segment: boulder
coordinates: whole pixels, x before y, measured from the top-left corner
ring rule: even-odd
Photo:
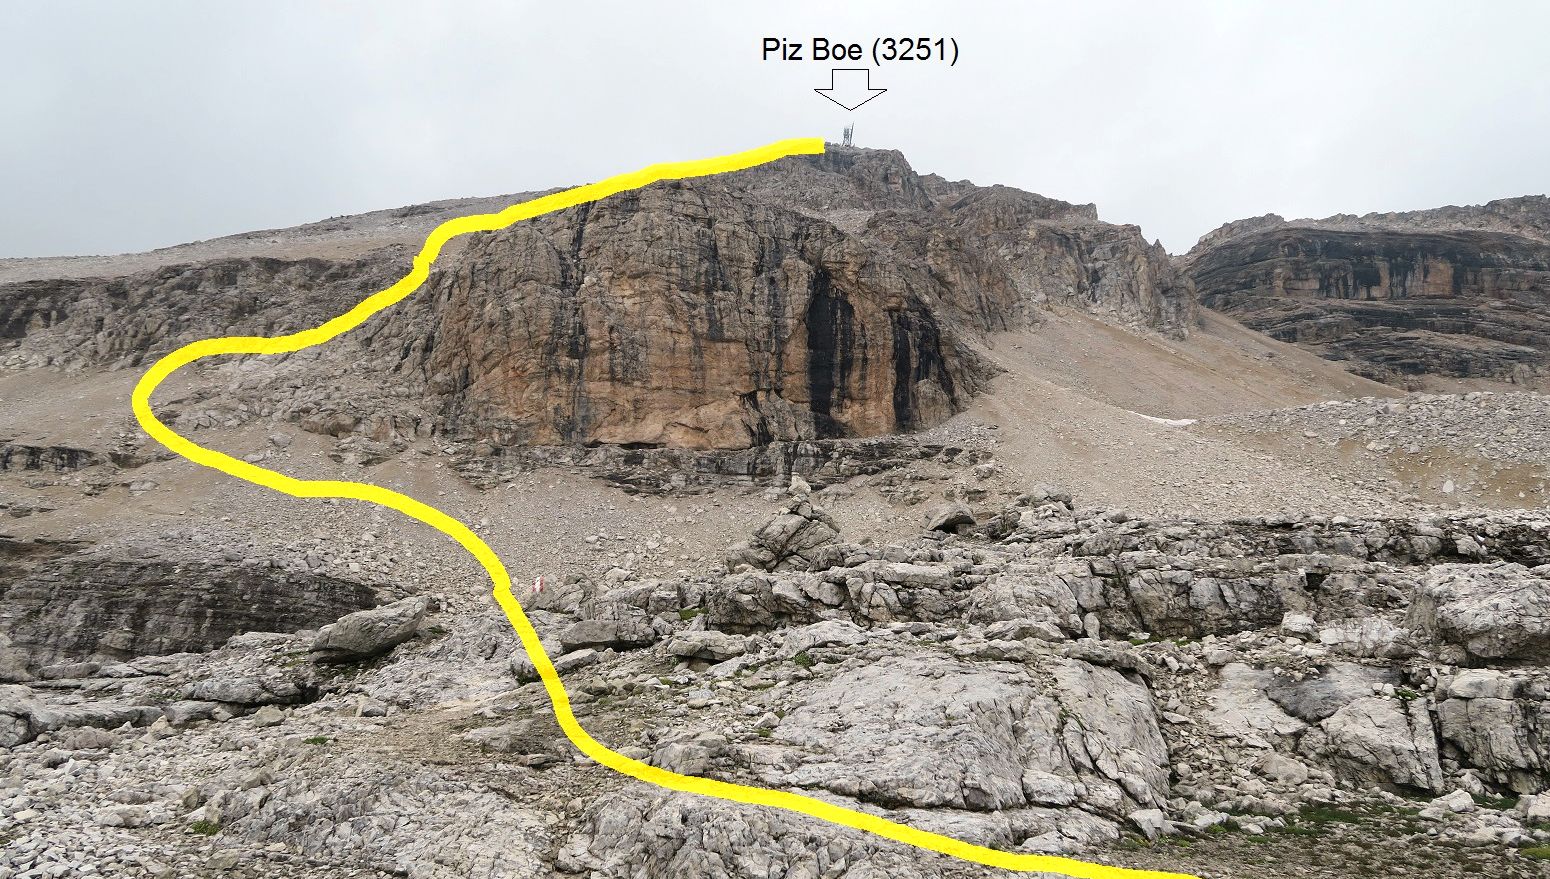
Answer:
[[[649,645],[657,640],[658,636],[650,622],[642,612],[635,616],[624,616],[614,619],[586,619],[575,622],[561,632],[559,638],[563,651],[570,651],[588,647],[597,648],[631,649]]]
[[[742,632],[808,623],[831,613],[832,603],[843,602],[843,595],[831,584],[809,573],[770,574],[750,572],[731,575],[708,588],[703,596],[705,625],[720,630]]]
[[[787,634],[780,653],[784,656],[790,657],[818,647],[853,646],[865,643],[868,639],[867,633],[855,624],[840,620],[829,620],[790,630]]]
[[[746,637],[712,630],[688,631],[679,633],[670,640],[667,646],[668,652],[674,656],[718,662],[741,655],[745,652]]]
[[[382,655],[415,635],[431,606],[430,600],[423,596],[415,596],[372,609],[349,614],[320,630],[311,647],[316,659],[323,661],[359,661]]]
[[[253,725],[260,728],[277,726],[285,721],[285,716],[283,712],[273,705],[265,705],[256,710],[250,719]]]
[[[756,571],[811,570],[824,556],[822,548],[834,543],[839,535],[839,527],[823,509],[802,498],[788,504],[778,513],[755,531],[748,541],[741,542],[728,549],[725,560],[727,570],[734,572],[745,566]]]
[[[295,669],[266,668],[249,673],[214,676],[194,683],[187,691],[185,698],[196,702],[221,703],[254,706],[270,704],[293,704],[308,701],[316,692],[316,685],[305,668]]]
[[[1536,575],[1523,566],[1512,562],[1485,565],[1451,564],[1433,567],[1413,593],[1407,624],[1430,639],[1462,646],[1473,659],[1516,659],[1550,664],[1550,580]]]
[[[1370,696],[1352,701],[1321,723],[1331,756],[1346,776],[1356,782],[1436,793],[1443,788],[1443,775],[1439,760],[1437,743],[1429,714],[1422,699],[1406,703],[1392,698]]]
[[[1535,697],[1524,679],[1493,670],[1471,668],[1439,681],[1437,713],[1438,734],[1481,776],[1520,794],[1536,794],[1550,787],[1550,703]]]

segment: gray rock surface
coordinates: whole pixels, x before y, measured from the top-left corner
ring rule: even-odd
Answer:
[[[1550,663],[1550,575],[1550,567],[1531,572],[1520,564],[1500,563],[1488,565],[1443,565],[1433,568],[1418,587],[1410,605],[1409,624],[1431,637],[1462,646],[1475,659],[1523,659]]]
[[[319,659],[327,661],[355,661],[376,657],[391,650],[414,636],[432,605],[430,599],[417,595],[380,607],[349,614],[320,629],[310,649]]]
[[[748,541],[736,544],[727,551],[726,560],[727,569],[731,572],[745,566],[758,571],[809,570],[827,556],[823,549],[834,543],[839,535],[839,527],[823,509],[805,500],[798,500],[788,505],[755,532]]]

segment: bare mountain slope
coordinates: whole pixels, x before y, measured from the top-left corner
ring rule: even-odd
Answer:
[[[985,188],[921,177],[897,153],[834,148],[824,156],[787,159],[750,172],[655,186],[470,239],[443,258],[425,291],[326,351],[289,357],[274,386],[225,388],[199,402],[227,419],[277,415],[335,435],[358,432],[377,437],[447,435],[510,445],[592,443],[738,450],[766,442],[878,435],[928,426],[962,409],[993,371],[975,352],[984,334],[1027,326],[1051,303],[1082,309],[1126,327],[1183,337],[1192,323],[1193,295],[1160,247],[1147,244],[1136,228],[1099,223],[1089,209],[1001,187]],[[162,265],[169,256],[205,256],[211,248],[124,258],[133,271],[78,278],[78,267],[59,265],[60,277],[37,277],[49,264],[11,267],[29,277],[0,287],[0,362],[10,367],[125,368],[187,340],[220,332],[274,333],[307,327],[388,283],[413,251],[402,243],[411,231],[472,202],[457,202],[341,220],[289,232],[227,239],[219,258]],[[256,256],[271,240],[298,242],[302,251],[338,245],[330,257]],[[360,379],[361,370],[392,377],[393,389]]]

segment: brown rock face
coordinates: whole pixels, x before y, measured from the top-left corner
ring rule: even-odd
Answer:
[[[409,344],[426,355],[418,365],[430,390],[449,402],[447,416],[454,429],[482,433],[504,444],[598,443],[730,449],[776,441],[877,435],[930,426],[959,410],[990,373],[970,344],[981,333],[1030,323],[1043,303],[1054,301],[1104,312],[1124,322],[1182,334],[1190,318],[1191,295],[1160,247],[1148,246],[1135,229],[1095,223],[1090,210],[1001,187],[987,189],[920,178],[895,153],[838,150],[809,161],[789,160],[743,175],[651,187],[480,238],[436,284],[436,329]]]
[[[1488,380],[1543,386],[1550,380],[1550,219],[1550,200],[1524,197],[1472,208],[1287,223],[1273,216],[1230,224],[1205,237],[1184,261],[1204,305],[1225,312],[1274,337],[1306,346],[1331,359],[1349,361],[1352,371],[1395,384],[1422,384],[1427,376]]]
[[[564,216],[484,237],[431,294],[444,299],[423,364],[431,391],[451,400],[453,421],[495,434],[505,443],[548,444],[570,442],[739,448],[776,439],[806,439],[886,433],[934,423],[960,407],[987,372],[944,325],[934,306],[941,292],[926,272],[891,261],[821,221],[738,198],[725,187],[666,185],[566,212]]]
[[[1193,293],[1160,246],[1147,244],[1136,228],[1098,223],[1095,210],[1020,191],[920,176],[895,152],[833,148],[823,156],[792,158],[734,175],[656,185],[472,238],[445,253],[426,288],[342,341],[231,378],[232,388],[180,414],[186,427],[273,415],[337,435],[449,434],[507,445],[609,444],[696,449],[742,449],[771,442],[872,436],[929,427],[962,408],[992,372],[975,347],[987,332],[1028,325],[1051,303],[1080,308],[1135,329],[1182,335],[1192,322]],[[391,282],[406,253],[395,245],[344,260],[248,258],[169,266],[111,279],[36,279],[0,286],[0,363],[13,368],[133,366],[184,341],[225,332],[274,333],[314,324]]]

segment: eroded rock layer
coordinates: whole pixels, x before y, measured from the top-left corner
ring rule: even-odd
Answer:
[[[1287,222],[1273,216],[1230,224],[1205,237],[1184,261],[1204,303],[1276,338],[1304,345],[1366,376],[1399,385],[1423,383],[1426,376],[1544,386],[1550,370],[1550,239],[1544,232],[1550,201],[1540,197],[1505,200],[1487,206],[1369,217]]]
[[[0,639],[9,639],[7,654],[19,666],[34,669],[56,662],[123,659],[137,656],[209,650],[237,634],[252,631],[292,631],[324,625],[351,611],[375,606],[378,593],[370,586],[326,576],[283,571],[233,560],[143,557],[97,552],[70,543],[0,539]]]

